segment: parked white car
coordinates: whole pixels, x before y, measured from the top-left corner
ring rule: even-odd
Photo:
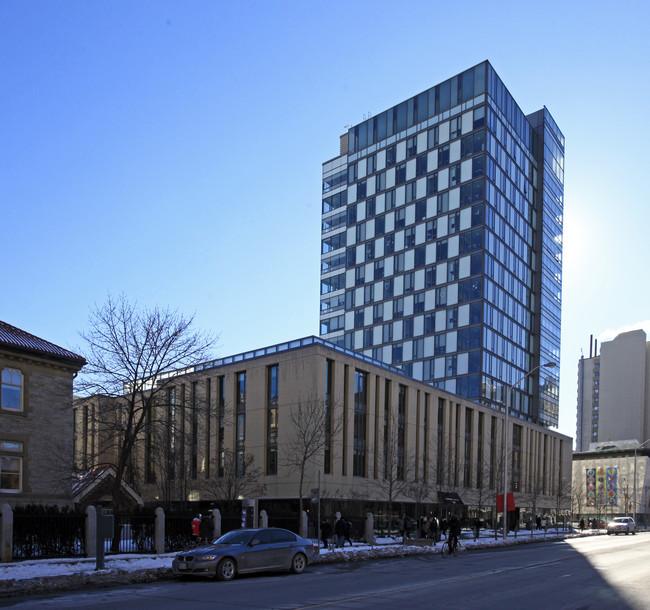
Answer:
[[[607,534],[616,534],[625,533],[626,535],[630,533],[635,534],[636,532],[636,528],[634,519],[630,517],[617,517],[610,521],[607,525]]]

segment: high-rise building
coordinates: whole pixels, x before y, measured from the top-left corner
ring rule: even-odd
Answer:
[[[322,239],[320,333],[329,341],[401,368],[406,374],[441,389],[502,410],[508,387],[515,386],[509,398],[512,415],[546,426],[558,425],[558,370],[539,366],[560,360],[561,271],[563,207],[564,137],[546,108],[525,115],[487,60],[351,128],[340,139],[340,155],[323,164]]]
[[[597,343],[593,355],[591,347],[589,358],[581,357],[578,367],[578,390],[576,448],[578,452],[591,451],[593,444],[608,445],[613,441],[634,441],[638,444],[650,438],[650,356],[650,344],[643,329],[618,334],[613,340],[601,343],[599,355]]]

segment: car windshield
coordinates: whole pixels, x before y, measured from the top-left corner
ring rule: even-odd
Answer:
[[[629,518],[614,518],[614,522],[623,523],[627,523],[629,520]]]
[[[236,530],[228,533],[216,540],[215,544],[246,544],[254,533],[250,530]]]

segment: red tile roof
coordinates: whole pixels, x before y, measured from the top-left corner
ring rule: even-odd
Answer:
[[[75,353],[65,349],[4,322],[0,321],[0,346],[15,351],[17,350],[29,352],[51,358],[66,360],[82,366],[86,363],[85,359]]]

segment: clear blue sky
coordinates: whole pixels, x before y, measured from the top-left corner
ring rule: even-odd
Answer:
[[[195,316],[198,327],[220,333],[220,356],[318,333],[321,163],[338,154],[339,135],[369,112],[377,113],[485,59],[489,59],[525,113],[547,106],[566,136],[566,164],[560,432],[575,436],[577,364],[582,349],[588,357],[589,337],[609,338],[623,326],[650,328],[648,276],[650,209],[645,180],[650,137],[649,10],[647,2],[477,2],[359,1],[117,2],[4,0],[0,5],[0,190],[2,238],[1,319],[62,346],[76,349],[91,306],[121,292],[143,305],[168,305]]]

